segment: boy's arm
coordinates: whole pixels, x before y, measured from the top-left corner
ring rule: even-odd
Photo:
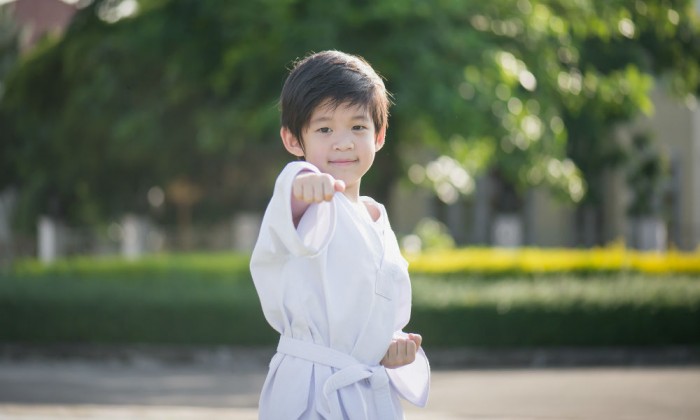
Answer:
[[[253,253],[257,261],[266,261],[272,258],[286,258],[287,254],[298,256],[311,256],[316,254],[325,244],[335,226],[335,214],[333,202],[322,202],[310,208],[313,195],[309,196],[309,202],[304,201],[304,187],[311,177],[304,181],[307,175],[321,175],[320,171],[313,165],[303,161],[295,161],[287,164],[276,180],[273,193],[264,215],[260,230],[260,234]],[[306,218],[301,216],[313,210],[319,217],[312,217]],[[297,194],[301,198],[295,198],[294,187],[296,183],[297,189]],[[300,234],[301,229],[305,234]]]
[[[292,219],[295,227],[297,227],[301,218],[311,204],[326,201],[331,201],[335,192],[342,192],[346,189],[343,181],[334,179],[330,174],[318,173],[306,170],[299,173],[294,179],[292,186],[292,195],[291,199]]]

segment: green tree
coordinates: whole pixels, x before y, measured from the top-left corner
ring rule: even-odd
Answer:
[[[650,114],[654,110],[649,95],[655,79],[668,80],[672,93],[679,96],[696,95],[699,87],[700,40],[697,15],[692,1],[621,1],[609,3],[595,3],[596,7],[593,11],[602,19],[602,25],[579,41],[580,57],[578,67],[582,75],[583,91],[565,110],[563,116],[568,133],[567,153],[582,172],[588,186],[588,191],[578,208],[579,227],[581,231],[600,232],[602,219],[602,195],[605,170],[620,166],[633,159],[634,149],[626,148],[615,140],[611,130],[618,124],[627,121],[640,113]]]
[[[6,79],[11,70],[16,64],[19,55],[18,46],[18,30],[9,12],[9,9],[0,7],[0,104],[6,89]],[[7,161],[3,159],[0,162],[0,185],[7,184],[7,182],[14,173],[14,166],[11,161]],[[6,140],[0,142],[0,156],[4,156],[8,155],[8,150],[9,142]],[[0,127],[8,127],[9,123],[0,112]]]
[[[655,77],[668,78],[674,94],[685,95],[697,93],[699,84],[700,43],[697,14],[692,1],[623,1],[601,2],[590,1],[523,0],[515,2],[493,2],[478,4],[469,14],[449,13],[454,18],[462,17],[478,39],[476,54],[459,59],[466,64],[463,78],[456,89],[467,101],[452,108],[472,117],[463,120],[468,126],[461,130],[452,125],[440,125],[450,131],[440,133],[440,152],[454,158],[472,173],[488,167],[503,183],[515,187],[516,193],[537,185],[548,185],[562,196],[578,203],[581,220],[590,220],[585,214],[593,214],[593,226],[578,225],[586,229],[598,229],[603,171],[626,162],[625,151],[615,140],[612,131],[615,126],[642,113],[651,113],[653,109],[649,96]],[[424,180],[449,199],[455,199],[455,191],[469,192],[469,188],[461,188],[442,172],[433,170],[432,178],[418,172],[417,181]],[[473,155],[486,157],[474,162]]]
[[[594,200],[598,165],[615,161],[618,151],[611,145],[609,131],[613,124],[652,109],[648,95],[653,75],[671,71],[675,91],[693,92],[698,86],[698,29],[691,1],[496,0],[482,1],[374,1],[270,0],[251,2],[176,0],[142,0],[135,15],[119,19],[119,1],[96,1],[80,12],[62,40],[48,41],[22,60],[10,75],[0,107],[0,117],[9,122],[2,164],[14,169],[0,181],[0,188],[13,183],[21,188],[19,225],[32,226],[38,212],[49,211],[69,221],[95,224],[128,211],[149,212],[145,191],[155,185],[163,187],[184,179],[202,192],[195,214],[199,220],[216,219],[238,207],[262,208],[280,163],[287,159],[279,145],[276,99],[292,59],[330,47],[365,56],[386,78],[395,97],[387,143],[365,184],[372,194],[384,199],[392,182],[406,172],[413,150],[430,148],[436,156],[449,155],[432,169],[453,171],[430,182],[445,198],[468,191],[474,175],[491,168],[517,189],[546,184],[571,201]],[[175,217],[168,210],[161,217]]]

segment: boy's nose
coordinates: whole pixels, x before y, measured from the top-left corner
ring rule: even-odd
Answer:
[[[353,139],[349,136],[343,136],[335,143],[334,148],[341,151],[344,150],[350,150],[354,149],[354,143]]]

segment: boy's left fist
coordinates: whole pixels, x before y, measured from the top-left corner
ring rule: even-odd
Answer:
[[[405,339],[401,338],[393,340],[380,364],[387,368],[396,368],[407,365],[415,361],[416,354],[422,342],[422,337],[417,334],[408,334],[408,338]]]

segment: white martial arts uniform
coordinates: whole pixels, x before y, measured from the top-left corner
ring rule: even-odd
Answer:
[[[295,229],[291,211],[292,181],[301,170],[319,171],[316,167],[306,162],[294,162],[287,165],[276,181],[274,193],[264,216],[259,237],[252,256],[250,268],[266,320],[282,335],[260,397],[259,417],[264,420],[291,419],[365,419],[388,420],[404,418],[398,395],[419,406],[424,406],[427,400],[430,372],[427,359],[421,347],[414,363],[395,369],[386,369],[379,364],[393,337],[400,336],[410,317],[411,293],[407,264],[400,251],[383,206],[365,197],[382,212],[379,219],[374,222],[365,209],[360,209],[341,193],[336,193],[332,201],[310,205]]]

